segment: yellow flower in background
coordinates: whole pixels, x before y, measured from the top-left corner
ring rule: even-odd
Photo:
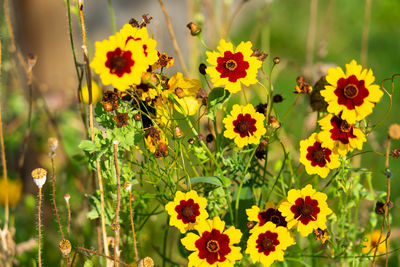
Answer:
[[[6,189],[8,193],[9,206],[16,206],[19,202],[21,198],[23,185],[22,186],[22,181],[19,179],[8,179],[7,182],[7,188],[6,186],[5,179],[1,177],[0,182],[0,189],[1,187],[0,194],[0,203],[1,205],[5,205],[6,195]]]
[[[326,216],[332,213],[332,211],[328,206],[326,201],[327,199],[327,195],[313,189],[311,185],[308,185],[300,190],[293,189],[288,192],[287,200],[281,203],[279,210],[286,219],[288,228],[297,228],[297,230],[303,237],[308,235],[318,228],[322,230],[326,229]]]
[[[330,169],[334,169],[340,166],[339,158],[339,154],[335,153],[332,149],[325,147],[326,145],[322,142],[317,134],[313,133],[308,139],[300,141],[300,161],[305,167],[307,173],[311,175],[312,174],[318,174],[322,178],[326,178],[330,171]]]
[[[196,191],[192,190],[184,194],[181,190],[176,192],[174,200],[168,203],[165,207],[166,210],[170,216],[170,225],[178,228],[182,234],[189,230],[193,230],[195,226],[199,224],[200,221],[204,221],[208,218],[208,214],[206,210],[207,201],[204,197],[199,197]]]
[[[118,33],[105,40],[95,43],[95,55],[90,65],[96,73],[98,73],[104,85],[111,85],[120,91],[124,91],[129,88],[132,84],[140,84],[142,75],[148,68],[152,64],[158,59],[156,50],[155,49],[155,41],[148,38],[147,39],[144,31],[148,32],[145,28],[138,30],[130,25],[125,25],[123,29]],[[128,30],[131,26],[132,31]],[[156,57],[154,58],[153,53]]]
[[[376,230],[371,233],[370,233],[365,236],[368,240],[364,242],[363,243],[362,253],[369,254],[367,253],[371,253],[373,254],[377,246],[379,246],[378,247],[377,252],[380,253],[385,253],[386,251],[386,244],[385,238],[386,240],[386,234],[382,234],[380,241],[379,240],[380,234],[380,230]],[[378,245],[378,241],[379,241],[379,245]],[[389,243],[388,246],[389,248]]]
[[[102,88],[100,88],[96,82],[92,80],[92,103],[94,104],[102,100],[103,95],[103,91]],[[84,103],[89,104],[89,94],[88,87],[85,83],[85,86],[82,87],[80,94],[80,98]]]
[[[258,226],[262,226],[269,221],[274,223],[276,226],[280,226],[287,227],[287,222],[273,202],[274,201],[269,201],[271,202],[266,203],[264,209],[261,209],[257,206],[253,205],[251,209],[246,209],[246,213],[248,217],[248,221],[253,221],[258,223],[256,227]],[[252,232],[254,228],[253,229],[249,231]]]
[[[179,104],[174,104],[174,109],[180,113],[186,115],[190,116],[196,114],[200,104],[198,99],[196,99],[196,95],[201,87],[202,86],[200,81],[196,79],[192,79],[184,78],[182,73],[177,72],[174,76],[172,76],[169,80],[167,85],[168,89],[164,91],[165,97],[168,97],[168,94],[173,94],[175,101]]]
[[[375,105],[381,98],[383,94],[378,85],[373,84],[375,78],[371,69],[362,69],[362,66],[357,64],[356,60],[352,60],[349,64],[346,64],[346,73],[339,67],[329,69],[326,79],[329,84],[325,86],[325,90],[321,90],[321,94],[328,104],[327,111],[331,113],[338,115],[342,112],[341,118],[345,120],[350,124],[353,124],[371,114]]]
[[[247,246],[246,253],[249,254],[251,259],[253,263],[260,262],[265,267],[267,267],[274,263],[274,261],[283,261],[284,251],[290,246],[295,244],[295,241],[286,227],[277,226],[273,223],[269,221],[262,226],[253,228],[252,234],[250,236],[247,242]]]
[[[152,74],[148,72],[147,72],[142,75],[141,82],[139,85],[135,85],[134,88],[139,98],[143,101],[149,102],[151,100],[155,99],[158,95],[158,93],[156,89],[153,84],[154,84],[153,77],[152,79]]]
[[[206,72],[210,75],[212,83],[215,87],[222,86],[231,93],[235,93],[241,90],[241,84],[248,86],[257,83],[257,73],[262,64],[262,62],[253,56],[252,43],[249,41],[240,43],[234,51],[233,43],[227,42],[223,39],[221,39],[218,48],[217,46],[218,51],[206,52],[207,57],[207,61],[211,66],[206,69]]]
[[[226,138],[233,139],[237,146],[241,148],[249,144],[257,144],[260,142],[260,138],[267,132],[264,126],[264,122],[265,116],[262,114],[255,111],[254,107],[250,104],[243,106],[235,104],[237,105],[234,105],[230,114],[222,120],[226,129],[224,135]]]
[[[194,252],[190,254],[188,258],[189,262],[188,267],[207,266],[233,267],[236,261],[240,260],[242,257],[240,246],[233,246],[239,243],[242,236],[241,231],[232,226],[225,230],[225,222],[218,217],[215,217],[211,220],[202,221],[193,228],[200,234],[198,235],[191,232],[181,239],[181,242],[186,249]]]
[[[144,137],[145,139],[145,143],[148,150],[152,153],[153,153],[156,158],[164,157],[168,155],[168,140],[162,130],[155,127],[151,127],[147,129],[146,128]]]
[[[334,153],[338,153],[341,155],[345,155],[355,149],[361,150],[364,142],[366,142],[366,138],[363,132],[353,124],[350,124],[346,121],[341,118],[341,117],[329,114],[320,120],[319,121],[322,131],[317,135],[324,145],[334,151]]]

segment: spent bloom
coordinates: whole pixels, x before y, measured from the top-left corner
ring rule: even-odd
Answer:
[[[262,226],[253,228],[252,233],[249,238],[247,242],[247,246],[246,253],[249,254],[251,259],[253,263],[260,262],[266,267],[270,266],[274,261],[283,261],[284,251],[290,246],[295,244],[295,241],[286,227],[280,226],[276,226],[273,222],[268,222]]]
[[[288,192],[287,200],[281,203],[279,210],[286,219],[288,228],[296,228],[302,236],[306,236],[313,232],[313,230],[319,229],[324,230],[326,229],[326,216],[332,213],[332,211],[328,206],[326,201],[327,199],[327,195],[323,193],[319,192],[312,188],[312,185],[308,185],[301,189],[302,190],[293,189]]]
[[[259,144],[261,138],[266,132],[264,125],[264,121],[265,117],[263,114],[256,112],[254,107],[250,104],[243,106],[235,104],[237,105],[234,105],[230,114],[222,120],[226,129],[224,135],[226,138],[233,139],[237,146],[241,148],[249,144]]]
[[[206,52],[207,57],[207,61],[211,66],[207,67],[206,72],[210,75],[213,85],[217,87],[220,86],[225,86],[225,89],[232,93],[235,93],[241,90],[241,84],[248,86],[257,83],[257,73],[262,64],[262,62],[253,56],[252,44],[250,41],[246,42],[241,42],[236,49],[233,48],[233,44],[222,39],[221,39],[218,48],[217,46],[218,51]]]
[[[225,230],[225,222],[218,217],[215,217],[211,220],[202,221],[193,228],[198,232],[198,234],[192,233],[188,233],[181,241],[187,250],[194,252],[189,255],[189,260],[188,267],[207,266],[231,266],[233,267],[236,261],[242,259],[241,248],[234,245],[239,243],[242,236],[241,231],[232,226]]]
[[[305,167],[307,174],[318,174],[321,178],[326,178],[330,171],[330,169],[334,169],[340,166],[339,158],[339,154],[335,153],[332,149],[325,147],[326,145],[322,142],[317,134],[313,133],[308,139],[300,141],[300,161]]]
[[[196,191],[192,190],[184,194],[181,190],[176,192],[174,200],[168,203],[165,207],[166,210],[170,216],[170,225],[178,228],[182,234],[189,230],[193,230],[195,226],[199,224],[199,220],[200,221],[207,219],[209,215],[206,210],[207,201],[204,197],[199,197]]]
[[[325,86],[325,90],[321,90],[321,94],[328,104],[327,111],[338,116],[342,111],[341,117],[349,123],[353,124],[371,114],[375,105],[381,98],[383,94],[378,85],[373,84],[375,78],[371,69],[362,69],[362,66],[357,64],[356,60],[352,60],[349,64],[346,64],[346,73],[339,67],[329,69],[326,79],[329,84]]]

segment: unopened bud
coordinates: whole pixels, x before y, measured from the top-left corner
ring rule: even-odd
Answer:
[[[400,148],[395,148],[397,149],[393,149],[392,152],[392,157],[396,159],[400,157]]]
[[[65,198],[66,203],[69,203],[70,197],[70,193],[69,195],[68,193],[64,195],[64,200]]]
[[[138,267],[154,267],[154,263],[153,259],[149,257],[144,257],[146,258],[141,259],[138,264]]]
[[[375,209],[375,213],[381,215],[385,213],[385,204],[383,202],[379,201],[376,204]]]
[[[199,71],[202,75],[206,75],[206,71],[207,67],[204,63],[201,63],[199,66]]]
[[[37,59],[38,58],[37,55],[33,54],[34,53],[29,53],[27,57],[28,69],[31,70],[32,70],[32,68],[36,65]]]
[[[187,28],[190,29],[190,32],[192,36],[195,36],[200,34],[201,32],[201,28],[196,24],[192,22],[191,22],[187,24]]]
[[[269,123],[272,128],[277,129],[280,127],[280,122],[277,120],[275,116],[270,116],[269,119]]]
[[[277,94],[273,96],[273,102],[275,103],[279,103],[283,101],[283,99],[282,94]]]
[[[275,57],[273,60],[274,64],[279,64],[280,62],[280,58],[279,57]]]
[[[71,244],[69,240],[65,239],[64,239],[62,240],[61,240],[59,244],[59,248],[63,256],[63,257],[67,258],[71,251]]]
[[[178,97],[179,98],[183,98],[185,95],[184,90],[182,88],[178,87],[175,89],[175,93]]]
[[[123,185],[123,188],[128,191],[130,191],[132,186],[130,182],[129,181],[125,181]]]
[[[176,126],[175,129],[175,135],[178,139],[179,138],[183,136],[183,133],[180,127],[181,126]]]
[[[247,228],[250,229],[254,228],[255,224],[254,222],[248,222],[247,224]]]
[[[120,224],[117,222],[113,222],[111,225],[111,229],[112,231],[116,231],[120,229]]]
[[[53,152],[57,149],[58,145],[58,141],[57,138],[52,137],[48,139],[49,146],[52,152],[53,150]]]
[[[134,120],[136,121],[140,121],[142,118],[140,113],[138,113],[134,115]]]
[[[189,144],[194,144],[194,139],[193,138],[189,138],[188,141]]]
[[[40,188],[45,184],[46,180],[47,171],[45,169],[41,168],[37,168],[33,170],[31,174],[36,185]]]

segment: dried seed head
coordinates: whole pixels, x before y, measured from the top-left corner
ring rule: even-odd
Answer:
[[[302,94],[310,94],[312,91],[312,87],[305,81],[303,76],[298,76],[296,80],[297,84],[296,88],[295,89],[295,93]]]
[[[46,180],[47,171],[45,169],[41,168],[37,168],[33,170],[31,174],[36,185],[40,188],[45,184]]]
[[[111,229],[112,231],[116,231],[120,229],[120,224],[117,222],[113,222],[111,225]]]
[[[146,258],[141,259],[138,264],[138,267],[154,267],[154,263],[153,259],[149,257],[144,257]]]
[[[385,213],[385,204],[383,202],[379,201],[376,204],[375,209],[375,213],[381,215]]]
[[[262,51],[258,49],[254,50],[251,56],[253,56],[257,58],[259,60],[263,62],[265,61],[265,60],[268,56],[268,54],[263,51]]]
[[[69,195],[68,193],[64,195],[64,200],[65,198],[66,203],[69,203],[70,197],[70,193]]]
[[[274,64],[279,64],[280,62],[280,58],[279,57],[275,57],[273,60]]]
[[[389,128],[389,133],[388,131],[390,138],[395,139],[400,139],[400,125],[398,124],[392,124]]]
[[[113,116],[114,119],[117,125],[117,128],[121,128],[127,125],[128,125],[129,119],[130,119],[128,115],[128,113],[119,113],[117,112],[116,116]]]
[[[59,244],[59,248],[63,256],[64,257],[68,257],[69,253],[70,255],[71,249],[71,244],[69,240],[65,239],[64,239],[62,240],[61,240]]]
[[[123,185],[123,188],[127,190],[128,191],[130,191],[132,186],[130,182],[129,181],[125,181]]]
[[[314,234],[316,235],[316,240],[321,240],[322,244],[324,244],[328,238],[329,238],[328,233],[326,229],[323,230],[319,228],[314,230]]]
[[[187,24],[187,28],[189,29],[192,36],[195,36],[200,34],[201,32],[201,28],[196,24],[192,22],[191,22]]]
[[[206,71],[207,67],[204,63],[201,63],[199,66],[199,71],[202,75],[206,75]]]
[[[177,138],[181,138],[183,135],[183,133],[180,126],[176,126],[175,129],[175,135]]]
[[[53,152],[57,149],[58,145],[58,141],[57,138],[53,137],[50,137],[48,140],[49,146],[52,152],[53,150]]]
[[[395,148],[397,149],[393,149],[392,152],[392,157],[396,159],[400,157],[400,148]]]

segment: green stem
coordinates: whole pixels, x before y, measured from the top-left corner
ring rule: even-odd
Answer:
[[[76,57],[75,48],[72,31],[71,15],[70,4],[70,0],[67,0],[66,5],[67,3],[67,12],[68,20],[69,34],[71,46],[72,51],[73,55],[74,63],[78,79],[79,80],[81,80],[81,77],[79,73],[78,63]]]
[[[109,14],[110,12],[110,17],[112,28],[113,34],[117,33],[116,32],[116,25],[114,12],[112,4],[112,1],[111,0],[107,0],[108,4]]]

